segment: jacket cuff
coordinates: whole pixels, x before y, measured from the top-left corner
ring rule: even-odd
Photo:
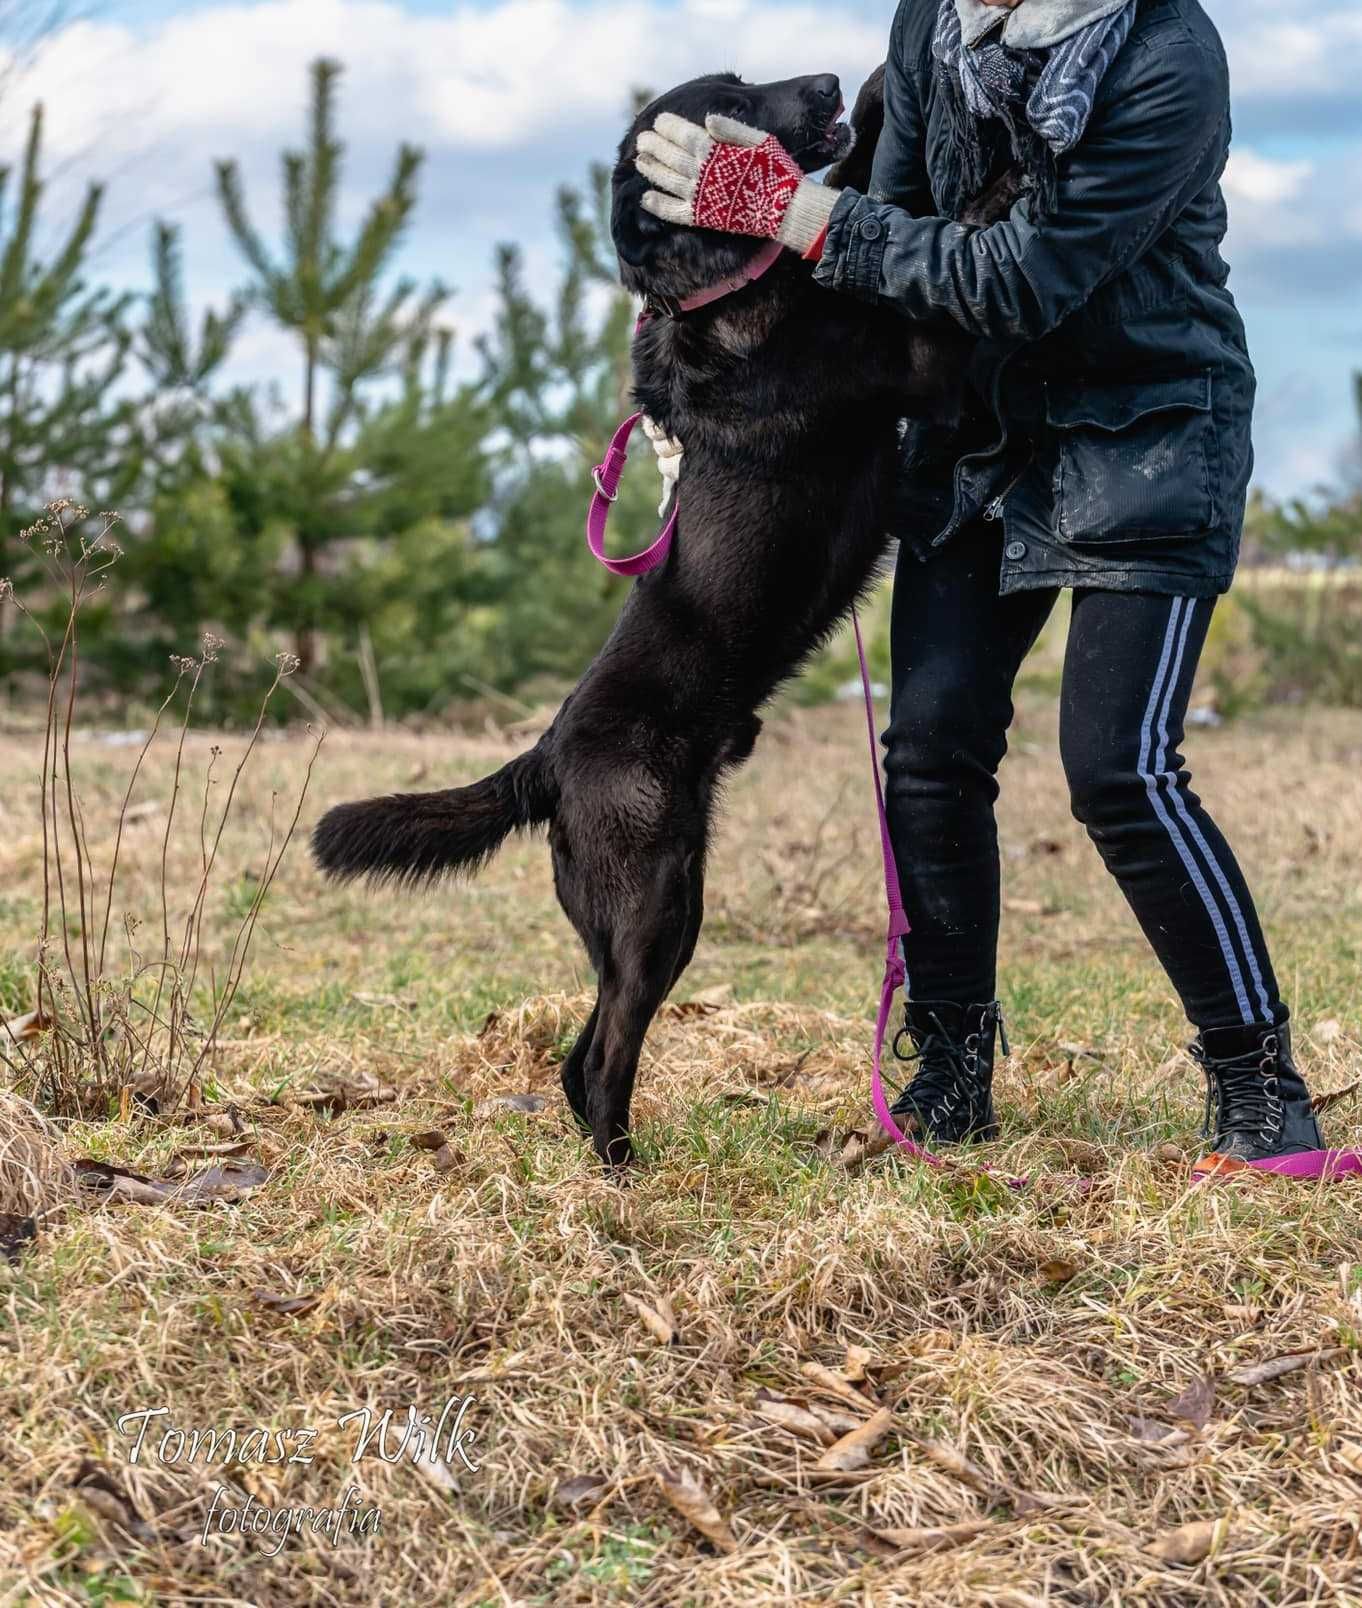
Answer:
[[[892,210],[851,189],[841,192],[828,220],[827,238],[814,275],[816,282],[827,288],[850,293],[867,300],[879,300],[881,262],[889,237],[888,223],[880,217],[881,211]]]

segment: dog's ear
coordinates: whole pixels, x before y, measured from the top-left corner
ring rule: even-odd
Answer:
[[[644,208],[641,201],[647,186],[630,161],[617,164],[612,181],[611,235],[618,257],[627,267],[645,270],[650,264],[657,248],[667,231],[666,223]]]

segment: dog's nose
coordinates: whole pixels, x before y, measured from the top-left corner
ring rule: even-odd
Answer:
[[[837,74],[823,74],[810,79],[810,88],[815,98],[831,107],[835,106],[841,100],[840,82]]]

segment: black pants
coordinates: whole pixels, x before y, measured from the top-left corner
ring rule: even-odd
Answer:
[[[1193,792],[1180,753],[1185,711],[1215,600],[1075,589],[1063,674],[1059,744],[1073,808],[1126,897],[1195,1026],[1204,1028],[1286,1019],[1250,892],[1227,844]],[[971,525],[925,565],[905,552],[895,588],[892,623],[893,689],[891,723],[885,737],[887,807],[912,932],[904,944],[912,997],[974,1004],[995,998],[1000,886],[995,818],[996,773],[1005,752],[1015,675],[1057,600],[1054,589],[999,596],[1000,523]]]

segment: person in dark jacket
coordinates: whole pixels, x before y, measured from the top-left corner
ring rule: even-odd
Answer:
[[[1193,791],[1179,751],[1190,690],[1214,605],[1235,571],[1250,466],[1254,376],[1220,248],[1227,220],[1220,182],[1231,137],[1227,67],[1218,32],[1195,0],[900,0],[884,75],[885,116],[867,195],[807,180],[774,141],[671,119],[640,139],[639,166],[655,188],[643,203],[669,220],[778,238],[816,263],[815,279],[831,291],[886,304],[917,320],[947,319],[977,338],[971,376],[978,400],[957,428],[910,421],[905,430],[895,530],[901,541],[892,617],[893,701],[885,742],[887,807],[912,930],[905,942],[909,1000],[896,1048],[914,1067],[894,1110],[929,1141],[991,1137],[1000,871],[994,809],[1016,674],[1063,588],[1073,593],[1061,698],[1060,744],[1073,808],[1124,893],[1197,1031],[1190,1051],[1207,1073],[1209,1149],[1202,1171],[1323,1150],[1309,1094],[1291,1054],[1288,1018],[1248,887],[1230,849]],[[1006,168],[1021,168],[1025,189],[1005,220],[977,229],[951,221]]]

